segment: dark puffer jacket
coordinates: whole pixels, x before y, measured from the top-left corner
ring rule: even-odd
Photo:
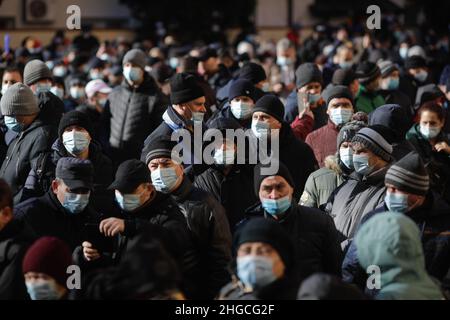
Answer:
[[[422,206],[405,214],[416,223],[419,228],[425,256],[425,263],[428,273],[442,282],[450,269],[450,207],[441,197],[434,193],[430,192]],[[343,281],[355,284],[363,290],[365,289],[366,281],[368,276],[364,269],[359,265],[357,254],[357,248],[354,242],[352,242],[346,255],[344,260],[342,269],[343,273]],[[363,219],[360,226],[374,216],[389,211],[384,204],[375,210],[367,214]],[[447,289],[450,289],[450,283],[446,283]]]
[[[280,220],[276,220],[286,231],[293,238],[296,254],[296,258],[299,272],[298,274],[301,280],[317,272],[323,272],[339,276],[341,273],[341,264],[343,258],[337,231],[332,219],[321,211],[317,209],[302,206],[292,203],[290,208]],[[259,204],[248,209],[246,219],[261,217],[268,219],[273,219],[273,217],[265,212],[261,205]],[[240,225],[245,222],[244,220]]]
[[[0,170],[0,176],[10,185],[14,198],[14,203],[17,204],[22,200],[22,192],[24,188],[26,180],[32,168],[39,157],[44,152],[49,151],[53,142],[56,138],[55,131],[51,126],[45,125],[43,121],[37,118],[31,125],[15,137],[9,144],[7,153]]]
[[[180,210],[187,219],[187,224],[189,229],[193,234],[194,243],[199,252],[200,266],[202,276],[198,280],[197,298],[211,299],[215,297],[223,285],[230,281],[230,276],[227,267],[231,260],[231,235],[229,226],[224,208],[209,194],[206,191],[193,187],[189,179],[185,178],[180,187],[171,194],[172,198],[178,206]]]
[[[109,142],[112,160],[116,165],[128,159],[139,159],[140,154],[145,138],[162,122],[162,115],[168,104],[167,98],[162,93],[152,78],[147,74],[145,74],[143,83],[137,88],[130,87],[126,80],[109,95],[108,102],[102,115],[102,121],[105,127],[109,128]]]

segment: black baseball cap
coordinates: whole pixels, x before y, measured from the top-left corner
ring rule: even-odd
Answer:
[[[62,179],[65,184],[72,190],[80,188],[91,189],[93,188],[93,181],[94,169],[92,163],[88,160],[84,160],[76,158],[70,157],[64,157],[58,160],[55,175],[57,179]]]
[[[145,183],[151,183],[151,176],[150,171],[147,167],[144,162],[135,159],[131,159],[124,162],[118,167],[113,183],[109,187],[109,189],[118,190],[122,193],[132,193],[140,184]]]

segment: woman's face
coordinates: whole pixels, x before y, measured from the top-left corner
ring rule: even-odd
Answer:
[[[441,129],[442,129],[444,125],[443,121],[439,119],[438,115],[434,112],[429,111],[425,111],[421,114],[420,121],[420,125],[424,127],[438,127]]]

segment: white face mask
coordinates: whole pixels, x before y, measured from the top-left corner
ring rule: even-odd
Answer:
[[[12,85],[7,84],[3,84],[2,86],[1,93],[3,96],[6,92],[6,90]]]
[[[270,126],[268,123],[256,120],[253,120],[252,122],[251,129],[254,134],[258,139],[266,137],[266,138],[269,136],[270,132]]]
[[[246,119],[250,118],[252,112],[253,104],[244,102],[242,101],[238,101],[232,100],[230,104],[230,108],[233,115],[238,119]]]
[[[216,149],[214,153],[214,163],[218,165],[231,165],[234,163],[235,157],[235,150],[232,148],[226,148],[225,150],[221,149]]]
[[[64,98],[64,90],[58,87],[55,87],[55,86],[51,88],[50,91],[52,93],[59,98],[62,99]]]

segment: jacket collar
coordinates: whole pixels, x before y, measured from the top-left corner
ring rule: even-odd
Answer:
[[[189,179],[185,176],[183,176],[183,180],[179,187],[174,191],[171,194],[173,198],[176,202],[181,202],[187,198],[187,197],[191,192],[193,188],[192,184]]]
[[[173,130],[177,130],[188,127],[187,121],[180,115],[175,110],[172,105],[169,105],[167,109],[164,113],[162,117],[164,122]]]

